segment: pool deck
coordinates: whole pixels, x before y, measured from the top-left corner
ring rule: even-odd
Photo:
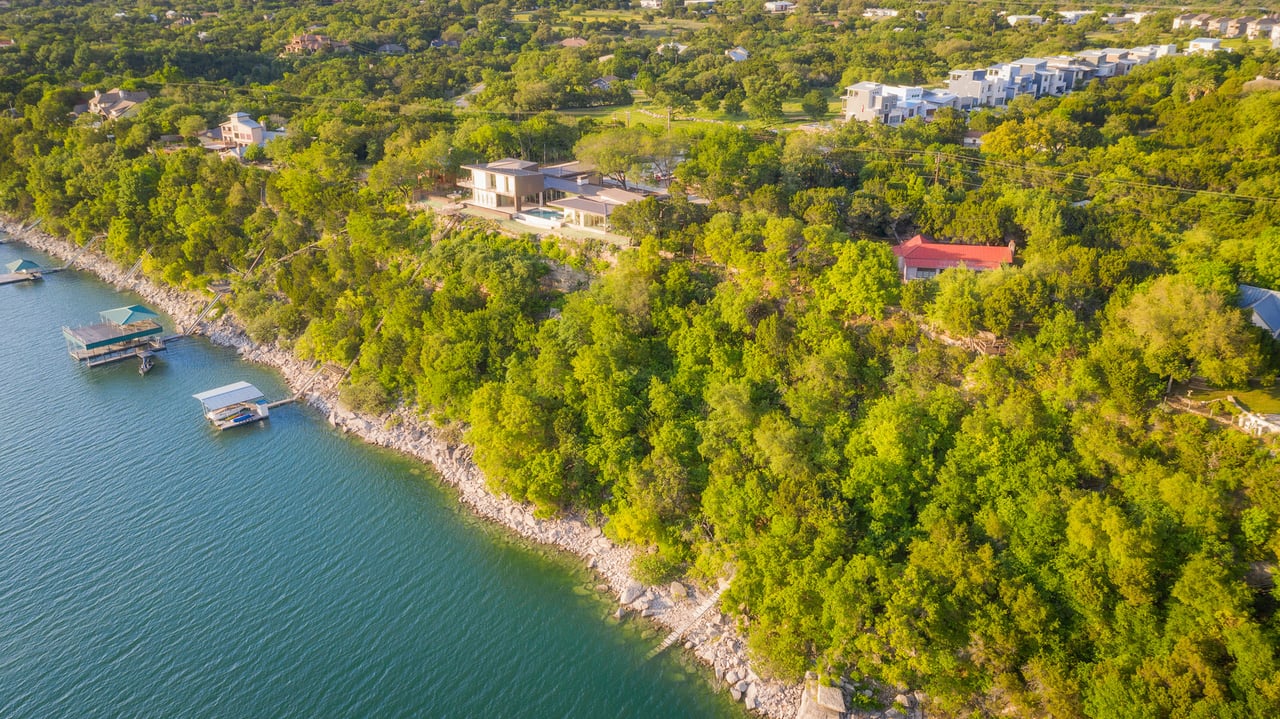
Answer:
[[[458,209],[458,204],[443,195],[429,195],[425,200],[409,204],[410,209],[428,209],[437,213],[456,212],[467,216],[490,221],[496,224],[498,230],[510,236],[518,237],[532,234],[539,239],[556,237],[579,242],[594,240],[602,241],[616,249],[630,248],[634,244],[631,238],[608,232],[582,229],[569,226],[564,226],[554,229],[539,228],[508,218],[502,213],[494,212],[468,205],[463,205]]]

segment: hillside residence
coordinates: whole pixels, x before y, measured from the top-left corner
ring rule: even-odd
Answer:
[[[895,18],[899,15],[899,11],[895,9],[881,8],[866,8],[862,13],[862,18],[874,19]]]
[[[1024,25],[1041,25],[1044,21],[1043,17],[1038,15],[1009,15],[1005,18],[1011,26]]]
[[[665,43],[659,45],[655,51],[659,54],[663,54],[668,50],[673,50],[677,55],[685,52],[689,46],[673,41]]]
[[[897,258],[898,269],[904,281],[933,278],[941,271],[961,266],[978,271],[990,271],[1013,262],[1014,246],[1012,242],[1006,246],[994,246],[939,243],[927,240],[920,234],[892,248],[893,253]]]
[[[407,51],[405,47],[396,43],[387,43],[378,46],[376,50],[377,54],[394,55],[401,55],[406,54]]]
[[[494,162],[472,165],[463,165],[462,169],[470,171],[470,178],[460,179],[457,184],[472,191],[472,196],[468,203],[478,207],[510,213],[521,212],[526,205],[542,204],[544,187],[543,176],[537,169],[537,163],[513,158],[506,158]]]
[[[1211,35],[1224,35],[1228,30],[1232,18],[1224,17],[1214,17],[1205,23],[1205,30]]]
[[[1272,16],[1254,17],[1248,16],[1233,18],[1202,13],[1180,15],[1173,20],[1172,26],[1173,30],[1188,29],[1200,30],[1209,36],[1220,36],[1228,38],[1246,37],[1251,40],[1267,38],[1272,28],[1280,23],[1280,18]]]
[[[854,120],[872,123],[877,122],[894,126],[916,117],[930,120],[937,109],[946,106],[956,107],[956,96],[948,92],[944,95],[916,86],[894,86],[871,82],[861,82],[846,88],[846,93],[842,98],[842,110],[846,121]]]
[[[562,210],[564,224],[590,230],[609,230],[609,217],[615,209],[631,202],[642,200],[645,196],[640,193],[614,188],[584,185],[579,188],[590,193],[550,201],[545,204]]]
[[[726,50],[724,54],[734,62],[742,62],[748,59],[751,56],[745,48],[738,46],[729,50]]]
[[[783,14],[791,12],[796,8],[795,3],[785,0],[770,0],[764,3],[764,7],[765,11],[774,14]]]
[[[1094,10],[1076,10],[1072,11],[1058,11],[1058,13],[1063,19],[1063,23],[1069,25],[1075,25],[1079,20],[1096,13]]]
[[[237,112],[230,115],[227,120],[219,126],[220,136],[224,142],[242,147],[253,145],[264,146],[267,139],[267,131],[261,124],[254,120],[246,112]]]
[[[341,41],[335,41],[330,37],[318,34],[305,33],[293,37],[283,50],[283,54],[313,54],[326,51],[339,52],[347,52],[351,50],[349,43]]]
[[[717,0],[684,0],[684,7],[689,8],[702,8],[706,10],[710,9]]]
[[[520,221],[546,228],[568,225],[589,230],[608,230],[610,216],[616,208],[645,197],[642,193],[603,185],[599,174],[578,162],[541,166],[531,161],[507,158],[490,163],[462,166],[471,176],[459,180],[457,186],[471,190],[471,197],[463,202],[474,207],[492,211]]]
[[[1074,56],[1026,58],[985,68],[952,70],[945,89],[893,86],[864,82],[847,87],[843,102],[843,113],[846,121],[880,122],[895,125],[913,117],[931,119],[935,111],[945,106],[968,110],[978,107],[1001,107],[1022,94],[1036,97],[1067,95],[1091,80],[1127,74],[1135,67],[1178,52],[1175,44],[1145,46],[1128,49],[1112,48],[1084,51]]]
[[[1197,38],[1189,43],[1187,49],[1187,54],[1210,53],[1214,53],[1221,50],[1221,44],[1219,40],[1215,38]]]
[[[1251,322],[1271,335],[1273,339],[1280,340],[1280,292],[1260,287],[1245,285],[1239,285],[1240,296],[1238,306],[1251,312]]]
[[[649,9],[660,10],[663,5],[663,0],[640,0],[640,7],[643,9]]]
[[[1223,36],[1227,38],[1238,38],[1246,35],[1249,24],[1255,22],[1257,18],[1246,16],[1232,19],[1228,22]]]
[[[1198,14],[1186,14],[1180,15],[1174,18],[1172,25],[1172,30],[1189,29],[1204,29],[1207,22],[1212,16],[1206,13]]]
[[[243,157],[245,149],[250,146],[264,147],[269,140],[286,135],[285,129],[268,130],[244,112],[232,113],[221,125],[202,134],[202,147],[207,150],[218,152],[226,156]]]
[[[1106,15],[1103,20],[1107,25],[1136,24],[1140,24],[1142,20],[1153,14],[1149,12],[1130,12],[1121,15],[1111,14]]]
[[[579,37],[571,37],[563,40],[559,43],[562,47],[571,48],[579,48],[586,47],[589,43],[586,39]]]
[[[1280,18],[1272,17],[1260,17],[1248,25],[1246,32],[1246,36],[1249,40],[1266,39],[1270,38],[1273,30],[1276,26],[1280,25]]]
[[[112,120],[133,115],[142,103],[149,99],[149,93],[145,91],[126,91],[119,88],[114,88],[105,93],[95,90],[92,98],[84,106],[76,106],[77,113],[86,113],[100,116],[108,120]]]

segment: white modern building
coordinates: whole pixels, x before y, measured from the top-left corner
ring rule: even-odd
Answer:
[[[1069,25],[1074,25],[1080,20],[1097,12],[1093,10],[1075,10],[1073,11],[1058,11],[1058,13],[1063,19],[1063,23]]]
[[[1197,38],[1189,43],[1187,50],[1187,54],[1207,54],[1217,52],[1221,50],[1221,45],[1220,40],[1213,38]]]
[[[1072,56],[1029,57],[984,68],[954,70],[949,74],[945,89],[887,85],[871,82],[858,83],[847,87],[843,99],[844,119],[896,125],[914,117],[931,119],[935,111],[945,106],[965,110],[981,107],[1001,107],[1021,95],[1036,97],[1066,95],[1082,87],[1089,81],[1128,74],[1136,67],[1179,52],[1175,44],[1164,44],[1128,48],[1107,48],[1084,51]],[[1202,38],[1192,43],[1193,48],[1202,42],[1217,44],[1216,40]]]
[[[863,82],[847,87],[842,100],[843,115],[846,121],[853,120],[897,126],[912,118],[931,120],[938,109],[945,107],[957,107],[958,97],[948,90],[936,90],[913,86],[900,86],[869,82]]]

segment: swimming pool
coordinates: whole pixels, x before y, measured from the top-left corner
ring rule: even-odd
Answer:
[[[539,207],[524,210],[512,216],[515,220],[528,225],[545,229],[555,229],[560,227],[564,218],[560,213],[552,209]]]
[[[563,215],[558,211],[540,207],[521,211],[521,214],[528,215],[545,219],[558,221],[563,220]]]

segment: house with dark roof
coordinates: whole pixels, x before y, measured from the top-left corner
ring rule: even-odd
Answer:
[[[1280,292],[1260,287],[1245,285],[1239,285],[1240,298],[1238,303],[1240,307],[1251,312],[1251,320],[1254,325],[1263,329],[1275,339],[1280,340]]]
[[[1014,246],[1012,242],[1006,246],[990,246],[931,242],[919,234],[891,249],[897,258],[898,269],[904,281],[932,278],[944,270],[962,266],[975,271],[990,271],[1013,262]]]

